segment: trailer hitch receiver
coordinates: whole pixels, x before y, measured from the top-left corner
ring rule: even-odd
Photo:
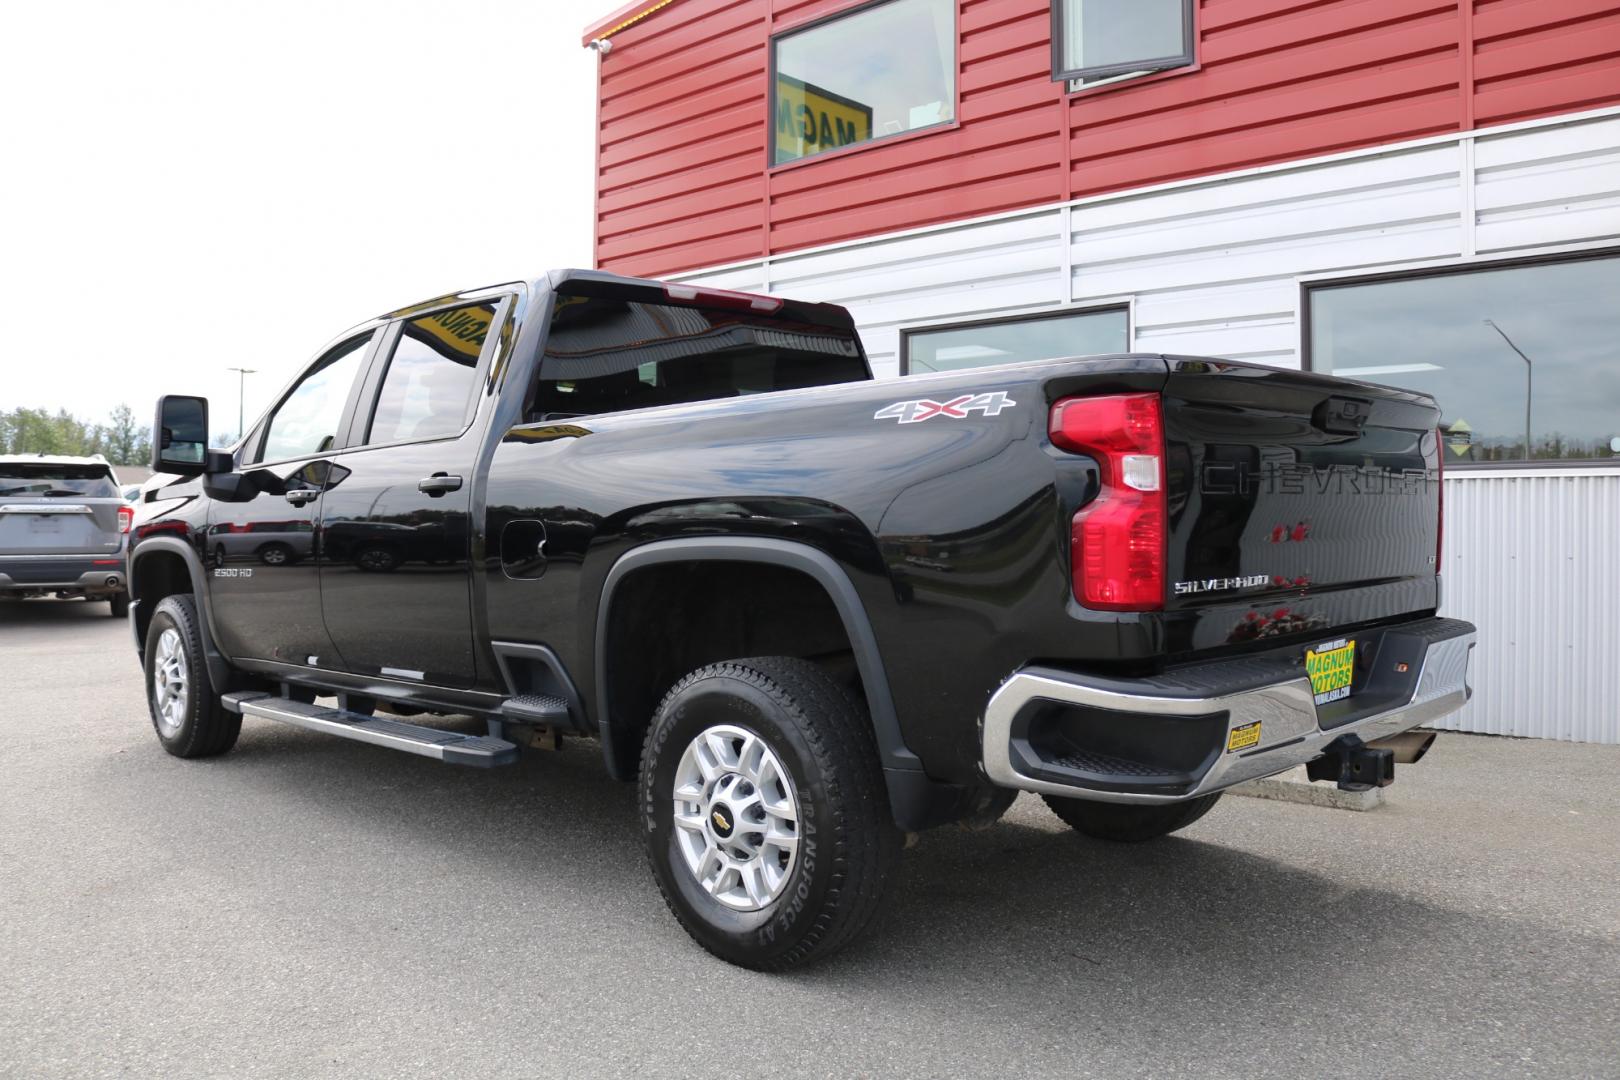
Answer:
[[[1331,742],[1322,755],[1307,764],[1307,775],[1311,781],[1334,781],[1342,791],[1363,791],[1375,787],[1384,787],[1393,783],[1395,759],[1392,749],[1370,747],[1357,735],[1347,734]]]

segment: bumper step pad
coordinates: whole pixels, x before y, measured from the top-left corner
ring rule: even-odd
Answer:
[[[518,751],[514,743],[488,736],[464,734],[312,704],[308,704],[257,691],[240,691],[222,695],[224,708],[249,716],[272,720],[307,729],[435,759],[446,763],[482,767],[510,764],[516,760]]]

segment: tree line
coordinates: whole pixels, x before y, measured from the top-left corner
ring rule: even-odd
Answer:
[[[53,414],[43,409],[19,408],[0,412],[0,453],[70,455],[88,456],[102,453],[113,465],[146,465],[150,459],[151,441],[148,426],[137,421],[131,408],[126,403],[114,409],[105,423],[88,422],[62,409]]]
[[[0,454],[35,454],[89,456],[101,454],[113,465],[145,466],[149,464],[151,453],[151,430],[148,424],[136,420],[133,410],[125,403],[112,410],[105,424],[86,421],[62,409],[53,414],[43,409],[18,408],[0,411]],[[208,444],[216,448],[229,446],[237,440],[235,432],[212,433]]]

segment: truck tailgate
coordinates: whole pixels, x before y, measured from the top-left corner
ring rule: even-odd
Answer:
[[[1193,360],[1172,360],[1164,397],[1168,514],[1166,611],[1187,611],[1239,602],[1277,601],[1278,610],[1246,612],[1247,631],[1257,637],[1323,629],[1320,625],[1290,625],[1288,601],[1333,595],[1334,621],[1373,621],[1435,608],[1440,509],[1436,407],[1429,398],[1395,389],[1329,379],[1309,373]]]

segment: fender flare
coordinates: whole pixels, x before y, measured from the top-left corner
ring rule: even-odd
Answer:
[[[922,767],[918,758],[905,746],[878,643],[859,595],[842,567],[823,551],[803,543],[763,537],[693,537],[649,542],[624,553],[608,571],[598,602],[594,652],[596,703],[599,730],[609,773],[620,779],[632,779],[634,770],[625,770],[615,761],[608,687],[607,639],[614,591],[630,573],[655,565],[684,562],[746,562],[771,564],[804,573],[821,585],[833,603],[849,639],[860,674],[886,780],[896,807],[899,803],[897,785],[921,779]],[[894,773],[915,773],[916,777],[895,778]]]
[[[142,556],[159,552],[174,554],[180,556],[187,569],[191,581],[193,598],[202,617],[199,621],[199,631],[212,685],[222,689],[228,687],[231,670],[229,663],[215,644],[205,589],[204,568],[198,555],[190,545],[172,536],[151,536],[138,542],[130,554],[128,566],[129,590],[132,596],[137,593],[138,569]]]

